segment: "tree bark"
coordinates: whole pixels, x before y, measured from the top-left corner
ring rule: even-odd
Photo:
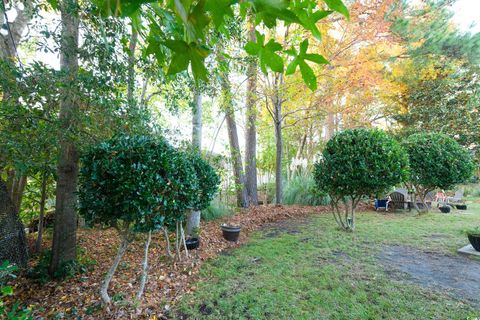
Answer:
[[[16,213],[18,214],[20,213],[21,205],[25,188],[27,183],[27,178],[24,174],[18,178],[14,178],[14,183],[12,189],[12,202],[13,202]]]
[[[223,99],[222,104],[226,114],[226,118],[228,134],[230,146],[230,150],[234,174],[234,179],[237,197],[237,206],[242,207],[247,207],[247,192],[245,186],[245,180],[243,170],[242,158],[239,143],[237,128],[235,118],[234,109],[233,109],[229,82],[228,77],[224,76],[222,79]]]
[[[328,112],[327,115],[327,121],[325,135],[325,141],[327,141],[331,139],[334,135],[335,131],[335,116],[333,112]]]
[[[202,145],[202,96],[200,91],[197,86],[194,93],[194,100],[192,106],[192,145],[201,151]]]
[[[148,256],[149,248],[151,241],[151,231],[149,231],[148,234],[145,244],[144,255],[142,273],[140,281],[139,289],[137,293],[136,298],[138,300],[140,300],[143,295],[147,279],[148,273]]]
[[[44,216],[46,199],[47,189],[47,181],[48,177],[46,169],[42,175],[41,190],[40,209],[38,227],[38,232],[35,246],[35,250],[37,253],[41,251],[44,223]]]
[[[202,146],[202,98],[201,93],[197,85],[194,92],[194,97],[192,107],[192,144],[200,153]],[[192,210],[187,214],[186,225],[186,229],[187,235],[191,235],[192,231],[193,230],[200,227],[201,210]]]
[[[21,2],[17,0],[14,6],[16,8],[17,14],[15,21],[7,23],[12,34],[5,34],[7,35],[0,34],[0,53],[2,59],[11,59],[12,61],[16,59],[16,54],[15,49],[18,45],[20,41],[24,31],[33,16],[35,4],[34,1],[21,1],[24,6],[23,10],[18,10],[18,4]],[[6,24],[3,3],[8,3],[8,1],[0,2],[0,23],[2,26]]]
[[[188,214],[186,226],[186,234],[190,236],[195,236],[194,232],[196,228],[197,229],[197,233],[200,225],[201,214],[201,210],[191,210]]]
[[[256,106],[257,74],[257,61],[253,58],[249,63],[247,71],[248,80],[247,85],[246,110],[246,132],[245,163],[246,187],[248,198],[248,205],[258,205],[257,175],[256,156],[257,135],[256,128],[256,123],[257,111]],[[249,15],[249,41],[256,42],[255,26],[252,20],[253,16]]]
[[[138,39],[138,32],[133,31],[131,36],[129,45],[128,62],[128,68],[127,99],[130,106],[133,106],[135,102],[134,98],[135,80],[135,52]]]
[[[21,222],[9,195],[8,194],[6,186],[2,180],[0,180],[0,263],[6,260],[16,264],[20,267],[24,267],[27,265],[28,257],[26,241],[23,224]]]
[[[276,204],[283,204],[283,185],[282,168],[283,148],[282,125],[282,107],[283,101],[281,96],[281,92],[283,83],[283,73],[275,77],[274,90],[273,103],[274,113],[273,115],[276,145],[276,159],[275,174],[276,196]]]
[[[108,293],[108,289],[109,285],[118,266],[128,247],[129,243],[129,239],[127,231],[124,232],[126,233],[122,233],[122,238],[121,243],[118,249],[117,254],[112,265],[106,275],[102,283],[100,290],[100,295],[103,303],[108,305],[111,301],[110,297]]]
[[[79,168],[78,164],[79,158],[75,138],[75,130],[78,125],[77,115],[79,108],[75,87],[78,74],[78,51],[79,19],[77,15],[78,5],[77,0],[65,0],[60,3],[62,24],[60,56],[60,63],[61,69],[65,74],[60,94],[60,108],[59,119],[61,129],[59,139],[59,155],[57,169],[57,179],[55,221],[53,234],[52,255],[48,272],[53,276],[64,263],[76,260],[76,239],[77,217],[75,208],[77,200],[76,194]]]
[[[161,229],[163,229],[166,242],[166,253],[169,258],[173,258],[173,256],[171,252],[170,243],[169,235],[168,230],[165,226]]]

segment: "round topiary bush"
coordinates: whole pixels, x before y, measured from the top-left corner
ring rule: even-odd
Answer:
[[[192,208],[198,188],[196,175],[193,167],[186,154],[175,149],[165,139],[146,136],[121,136],[102,143],[91,148],[82,158],[82,167],[80,173],[79,204],[79,210],[89,224],[99,223],[117,228],[122,241],[112,267],[107,274],[101,290],[102,298],[106,304],[111,300],[107,293],[108,285],[128,245],[132,241],[134,232],[149,232],[160,229],[165,222],[180,221],[187,210]]]
[[[327,143],[320,160],[315,164],[314,173],[315,180],[319,189],[328,193],[330,197],[334,216],[340,227],[346,230],[354,231],[355,225],[355,209],[362,197],[372,194],[382,193],[405,180],[408,176],[408,157],[400,145],[383,131],[375,129],[352,129],[343,131],[337,134]],[[346,205],[345,214],[341,214],[339,208],[340,201]]]
[[[469,151],[464,148],[453,139],[444,134],[434,133],[418,133],[410,136],[403,141],[403,146],[408,153],[411,171],[409,182],[414,186],[421,199],[424,204],[427,193],[436,189],[451,189],[457,184],[467,181],[473,174],[475,167],[472,156]]]

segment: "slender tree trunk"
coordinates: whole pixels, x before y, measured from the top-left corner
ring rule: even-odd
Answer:
[[[236,123],[235,119],[235,115],[232,103],[231,90],[230,83],[227,74],[223,75],[221,80],[222,94],[222,107],[225,112],[230,145],[230,149],[233,167],[237,196],[237,205],[240,207],[247,207],[247,194],[245,186],[245,180],[243,172],[243,167],[241,154]]]
[[[192,144],[200,153],[202,146],[202,98],[201,93],[197,85],[194,94],[194,100],[192,108]],[[201,210],[191,210],[187,215],[186,229],[187,235],[192,235],[192,230],[200,228],[200,224]]]
[[[128,67],[127,99],[130,106],[133,106],[135,102],[134,100],[135,78],[135,52],[137,44],[138,38],[138,32],[132,30],[132,34],[130,40],[129,46]]]
[[[173,258],[173,256],[171,252],[170,243],[169,235],[168,230],[165,226],[161,229],[163,229],[166,242],[166,253],[169,258]]]
[[[194,99],[192,107],[192,145],[200,150],[201,150],[202,146],[202,96],[200,90],[196,86],[194,94]]]
[[[27,177],[23,175],[16,179],[15,180],[15,181],[12,194],[12,200],[17,214],[20,213],[21,205],[25,188],[27,183]]]
[[[44,223],[44,216],[46,199],[47,189],[47,182],[48,178],[47,171],[45,170],[42,175],[41,189],[40,210],[39,216],[38,231],[35,247],[35,251],[40,253],[41,249],[42,242]]]
[[[77,0],[65,0],[60,3],[62,24],[60,56],[60,63],[61,69],[65,74],[60,94],[60,108],[59,119],[61,129],[59,139],[59,154],[57,170],[57,184],[56,197],[55,220],[53,235],[52,256],[48,272],[52,275],[66,262],[76,260],[76,239],[77,217],[75,208],[77,200],[78,162],[79,158],[76,143],[74,138],[75,129],[78,125],[77,115],[79,107],[75,88],[78,74],[78,49],[79,19],[77,14],[78,6]]]
[[[148,273],[148,256],[149,248],[151,241],[151,231],[149,231],[148,234],[145,244],[144,255],[142,273],[140,281],[139,289],[137,293],[136,298],[138,300],[140,300],[143,295],[147,279]]]
[[[256,147],[257,141],[256,134],[256,121],[257,111],[255,101],[256,101],[257,79],[257,63],[253,57],[248,66],[247,73],[248,79],[247,86],[246,109],[246,132],[245,163],[246,188],[248,197],[248,205],[258,205],[257,177],[256,156]],[[249,19],[249,40],[256,43],[255,26],[252,20],[253,18],[250,14]]]
[[[108,288],[110,283],[117,268],[128,247],[129,243],[129,238],[127,232],[122,233],[121,243],[118,249],[117,254],[112,265],[106,275],[102,283],[100,290],[100,295],[103,303],[108,305],[111,301],[110,297],[108,293]]]
[[[283,82],[283,75],[281,74],[276,76],[274,86],[275,86],[274,91],[273,103],[274,111],[273,109],[274,114],[273,115],[276,144],[276,159],[275,174],[276,196],[276,204],[283,204],[283,185],[282,168],[283,148],[282,125],[282,105],[283,101],[282,98],[281,93]]]
[[[327,141],[331,139],[334,135],[335,131],[335,118],[334,113],[330,111],[330,112],[327,113],[327,121],[325,135],[325,140]]]
[[[276,204],[283,204],[283,191],[282,170],[282,158],[283,154],[282,150],[283,146],[282,129],[282,124],[278,122],[275,122],[275,127],[276,149],[276,159],[275,174],[276,196]],[[281,105],[278,106],[281,108]]]

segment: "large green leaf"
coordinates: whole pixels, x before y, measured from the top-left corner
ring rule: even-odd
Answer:
[[[317,89],[317,80],[315,75],[313,71],[309,65],[303,61],[302,61],[297,64],[299,64],[302,77],[306,85],[313,91]]]
[[[349,12],[347,8],[341,0],[324,0],[328,7],[334,11],[338,12],[343,15],[348,19],[349,19]]]

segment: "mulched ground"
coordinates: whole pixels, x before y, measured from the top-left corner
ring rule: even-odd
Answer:
[[[81,256],[94,262],[93,270],[77,275],[62,282],[49,282],[43,285],[25,277],[20,277],[13,282],[15,293],[14,299],[35,310],[34,317],[59,318],[106,319],[136,319],[140,318],[167,319],[169,311],[182,296],[195,290],[199,270],[203,262],[218,255],[224,251],[238,246],[247,240],[250,233],[272,222],[330,212],[330,207],[272,206],[257,206],[240,212],[236,215],[202,225],[200,249],[190,253],[191,257],[175,263],[165,256],[165,241],[161,232],[153,235],[149,255],[150,270],[143,300],[140,305],[135,305],[131,302],[137,290],[142,260],[144,240],[140,238],[130,246],[119,267],[110,286],[109,292],[115,301],[108,309],[101,307],[98,290],[104,274],[110,266],[116,253],[119,238],[114,230],[84,229],[78,231],[78,240]],[[224,241],[219,225],[225,223],[243,226],[238,244]]]

